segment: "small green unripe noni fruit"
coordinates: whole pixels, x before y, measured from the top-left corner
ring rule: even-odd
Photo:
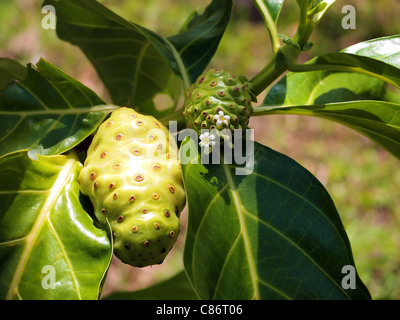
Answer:
[[[214,69],[210,69],[199,77],[186,92],[183,115],[187,122],[187,127],[195,130],[200,135],[202,129],[217,130],[228,129],[232,131],[236,129],[246,129],[253,110],[252,105],[252,97],[250,92],[245,83],[233,74],[224,70]]]

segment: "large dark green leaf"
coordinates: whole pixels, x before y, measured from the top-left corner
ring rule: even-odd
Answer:
[[[80,205],[78,177],[82,165],[72,156],[38,156],[38,160],[30,159],[26,151],[19,151],[0,158],[0,299],[27,299],[31,300],[52,299],[97,299],[101,291],[101,285],[109,265],[112,253],[112,247],[106,231],[94,227],[93,221]]]
[[[187,25],[187,30],[174,36],[168,37],[168,39],[176,48],[182,60],[189,75],[191,82],[194,82],[199,75],[204,71],[216,51],[227,26],[230,18],[232,7],[232,0],[213,0],[201,16],[196,14]]]
[[[172,277],[168,279],[156,284],[152,286],[141,290],[130,292],[115,292],[103,298],[105,300],[196,300],[198,299],[184,271],[181,271]]]
[[[108,113],[117,107],[108,105],[91,90],[46,61],[42,59],[37,63],[37,68],[30,64],[25,69],[26,77],[19,79],[22,69],[18,66],[18,74],[13,77],[17,78],[9,83],[0,91],[0,116],[2,125],[0,129],[0,156],[17,150],[30,149],[30,154],[54,155],[62,153],[77,145],[92,133],[104,119]],[[3,70],[0,69],[0,78],[2,78]]]
[[[359,278],[356,279],[356,289],[343,289],[342,284],[342,268],[346,265],[355,266],[348,238],[332,199],[319,181],[308,171],[291,159],[264,146],[255,143],[254,158],[255,162],[253,171],[247,175],[236,175],[236,166],[224,164],[203,165],[194,152],[189,155],[190,163],[183,165],[183,172],[189,207],[189,217],[184,259],[186,271],[200,298],[205,299],[370,299],[369,292]],[[181,147],[181,157],[187,156],[188,149],[192,150],[196,149],[191,140]]]
[[[149,30],[127,21],[114,13],[95,0],[84,1],[76,0],[61,1],[47,0],[43,3],[55,6],[57,17],[57,33],[60,38],[78,46],[85,54],[94,66],[103,82],[107,88],[114,103],[120,106],[126,106],[133,107],[137,110],[159,116],[174,109],[174,105],[167,106],[163,112],[156,110],[153,101],[157,93],[167,94],[174,100],[177,93],[175,84],[179,81],[172,71],[167,61],[177,66],[177,62],[169,45],[164,39]]]
[[[335,121],[347,126],[357,131],[375,142],[400,159],[400,104],[381,101],[367,101],[352,101],[340,103],[319,104],[300,106],[267,107],[259,109],[260,113],[264,110],[263,114],[294,114],[312,116],[323,118]]]
[[[181,81],[175,74],[183,80],[185,86],[189,86],[192,79],[196,78],[212,57],[226,26],[230,13],[231,0],[214,0],[209,8],[205,11],[204,15],[195,17],[188,26],[188,30],[167,39],[147,29],[126,20],[111,11],[98,2],[93,0],[82,1],[78,0],[46,0],[45,4],[53,5],[56,9],[57,17],[57,33],[60,38],[80,47],[94,66],[108,90],[115,104],[132,107],[139,111],[161,117],[172,112],[181,93]],[[174,103],[158,105],[153,101],[159,94],[167,95]]]
[[[27,72],[26,68],[14,60],[6,58],[0,58],[0,89],[1,89],[12,80],[21,80],[25,78]]]

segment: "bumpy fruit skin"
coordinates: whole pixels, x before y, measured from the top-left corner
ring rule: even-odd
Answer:
[[[246,129],[253,110],[251,95],[249,90],[233,73],[218,69],[211,69],[206,72],[197,78],[196,82],[187,90],[183,115],[187,122],[187,127],[195,130],[200,135],[202,129],[217,130],[229,129],[232,131],[235,129]],[[223,122],[217,125],[217,118],[222,110],[224,116],[228,116],[229,120]]]
[[[182,180],[181,169],[177,154],[177,146],[174,139],[166,128],[154,117],[141,115],[132,109],[123,107],[114,111],[111,115],[99,128],[87,152],[87,158],[79,177],[81,192],[89,197],[93,204],[96,216],[100,223],[105,224],[109,223],[112,229],[114,242],[114,253],[121,261],[136,267],[142,267],[155,264],[160,264],[165,258],[177,239],[180,229],[179,215],[185,206],[186,198]]]

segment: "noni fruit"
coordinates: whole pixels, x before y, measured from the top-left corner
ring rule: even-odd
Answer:
[[[187,122],[187,127],[195,130],[200,135],[203,129],[218,130],[228,129],[232,131],[235,129],[246,129],[253,110],[252,105],[252,97],[250,91],[242,81],[232,73],[218,69],[211,69],[199,76],[186,93],[183,115]]]
[[[180,223],[179,216],[185,205],[186,199],[182,178],[180,165],[178,159],[176,142],[166,127],[153,117],[142,115],[129,108],[123,107],[114,111],[108,119],[101,124],[90,145],[84,165],[79,177],[81,192],[91,199],[97,219],[104,225],[110,224],[114,243],[114,254],[122,261],[133,266],[140,267],[162,263],[177,239],[180,229]]]

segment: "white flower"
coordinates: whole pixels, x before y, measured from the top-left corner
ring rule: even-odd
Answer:
[[[220,112],[216,115],[214,115],[214,121],[216,121],[216,125],[218,129],[221,129],[223,126],[224,123],[226,127],[229,127],[230,116],[228,115],[224,115],[223,111],[218,111]]]
[[[200,135],[200,144],[199,142],[200,147],[202,147],[204,146],[205,153],[208,154],[211,152],[212,148],[216,143],[217,142],[213,141],[215,138],[216,137],[208,132],[206,132]]]

